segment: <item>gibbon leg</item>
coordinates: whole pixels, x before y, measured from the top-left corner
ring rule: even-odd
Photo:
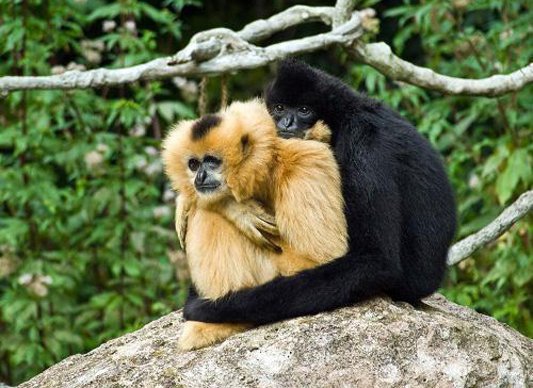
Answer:
[[[302,271],[303,270],[312,268],[317,266],[316,262],[311,260],[305,256],[300,254],[292,253],[285,253],[274,259],[276,260],[275,265],[279,272],[283,276],[290,276]]]

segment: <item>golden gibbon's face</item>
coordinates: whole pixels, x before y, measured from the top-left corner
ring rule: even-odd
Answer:
[[[277,137],[275,126],[264,104],[257,99],[246,103],[234,103],[224,112],[204,116],[200,119],[183,121],[174,126],[165,139],[163,145],[163,157],[166,173],[170,178],[174,189],[193,197],[207,205],[231,197],[239,201],[250,198],[255,194],[255,189],[260,186],[260,182],[268,180],[270,166]]]
[[[191,155],[186,159],[187,169],[191,184],[194,188],[199,199],[203,201],[213,202],[229,195],[229,190],[224,170],[224,164],[223,159],[219,156],[211,154],[206,154],[202,155]]]

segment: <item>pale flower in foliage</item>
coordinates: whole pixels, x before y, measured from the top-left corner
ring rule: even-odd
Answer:
[[[474,174],[472,174],[469,179],[468,184],[469,187],[473,189],[480,187],[481,181],[478,175]]]
[[[82,53],[87,60],[89,62],[93,64],[98,64],[101,62],[102,58],[101,54],[99,52],[91,50],[86,50],[82,52]]]
[[[162,162],[158,159],[148,165],[144,170],[145,174],[149,176],[150,177],[161,174],[163,171],[163,166]]]
[[[89,152],[84,156],[84,160],[87,167],[90,171],[93,171],[102,165],[104,158],[103,154],[97,150],[94,150]]]
[[[64,73],[66,70],[67,69],[63,66],[53,66],[51,69],[51,74],[54,75],[58,75]]]
[[[96,150],[101,153],[106,153],[111,149],[105,144],[101,143],[97,145]]]
[[[107,33],[113,31],[116,27],[117,23],[113,20],[105,20],[102,24],[102,30]]]
[[[84,65],[75,63],[76,62],[70,62],[67,66],[67,70],[70,71],[85,71],[86,69],[86,67]]]
[[[151,146],[148,146],[144,148],[145,153],[150,156],[157,156],[159,153],[157,149],[155,147]]]
[[[143,137],[146,133],[146,126],[142,124],[137,124],[129,131],[129,135],[133,137]]]
[[[101,52],[104,50],[105,46],[103,42],[101,41],[83,40],[81,43],[82,54],[87,60],[89,62],[93,64],[97,64],[101,62],[102,58]]]
[[[174,201],[176,197],[176,193],[172,190],[170,188],[166,188],[163,195],[163,201],[166,202],[174,202]]]
[[[169,206],[161,205],[163,206],[158,206],[153,209],[153,214],[154,218],[158,219],[170,216],[171,214],[171,210]]]
[[[16,270],[20,264],[20,260],[13,252],[12,248],[4,245],[5,246],[0,246],[0,279],[7,277],[16,271]]]
[[[198,98],[199,88],[197,82],[188,79],[183,77],[173,77],[172,80],[173,84],[179,89],[183,98],[188,102],[195,102]]]
[[[472,0],[453,0],[452,3],[453,7],[457,9],[463,9],[467,8],[471,1]]]
[[[51,277],[47,275],[25,273],[20,276],[18,280],[19,284],[27,288],[31,295],[41,298],[48,296],[49,287],[53,282]]]
[[[144,157],[139,157],[135,162],[135,168],[140,171],[143,171],[143,173],[145,169],[148,165],[148,162],[146,158]]]
[[[136,32],[136,25],[135,21],[131,20],[129,20],[124,23],[124,25],[125,29],[133,34],[137,33]]]
[[[16,270],[17,266],[17,262],[13,260],[9,257],[0,257],[0,279],[8,276]]]
[[[146,156],[142,156],[137,159],[134,164],[135,168],[145,174],[149,177],[153,177],[162,173],[163,171],[163,165],[160,159],[158,158],[150,162]],[[145,151],[147,155],[154,156],[159,154],[158,150],[153,147],[146,147]]]

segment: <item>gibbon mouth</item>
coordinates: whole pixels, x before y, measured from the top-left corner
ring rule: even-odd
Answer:
[[[197,191],[201,193],[209,193],[214,191],[221,185],[219,184],[209,184],[207,185],[199,185],[195,186]]]
[[[286,139],[290,138],[295,137],[296,133],[292,131],[287,131],[279,130],[278,132],[279,136]]]

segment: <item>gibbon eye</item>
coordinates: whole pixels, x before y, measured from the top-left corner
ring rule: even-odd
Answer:
[[[191,171],[197,171],[200,166],[200,163],[198,159],[193,158],[188,161],[188,166]]]
[[[220,166],[222,164],[222,160],[214,156],[208,155],[204,157],[204,162],[216,167]]]
[[[284,106],[280,104],[276,104],[274,107],[274,110],[278,113],[280,113],[284,111]]]
[[[299,108],[299,112],[303,114],[303,115],[307,115],[312,112],[311,111],[308,107],[304,106],[303,106]]]

